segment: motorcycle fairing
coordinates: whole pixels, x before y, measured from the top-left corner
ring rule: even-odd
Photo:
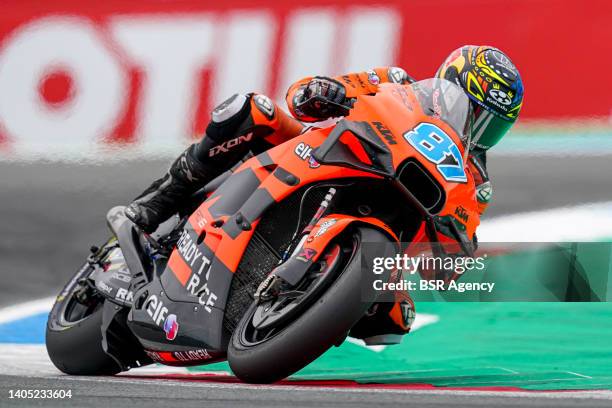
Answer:
[[[223,330],[224,309],[233,275],[250,240],[261,216],[270,206],[284,199],[303,185],[330,178],[372,177],[368,173],[332,166],[310,168],[308,162],[292,152],[300,143],[315,146],[325,140],[327,129],[310,132],[248,160],[241,166],[189,217],[177,246],[170,256],[167,267],[160,276],[136,294],[135,298],[143,297],[140,304],[136,301],[129,318],[130,326],[146,349],[158,351],[175,350],[177,346],[205,348],[211,350],[224,350],[230,335]],[[163,330],[166,318],[172,314],[176,315],[179,326],[178,335],[171,341]],[[155,322],[150,313],[151,296],[155,296],[155,302],[162,302],[167,311],[162,322],[157,314]]]
[[[154,350],[171,350],[179,346],[224,350],[230,334],[223,330],[224,312],[233,275],[237,268],[262,215],[269,208],[304,186],[328,180],[367,178],[382,179],[382,175],[334,164],[320,165],[310,152],[324,142],[334,127],[309,131],[245,162],[206,199],[189,218],[183,233],[183,240],[173,252],[166,268],[159,279],[151,283],[149,293],[140,309],[134,308],[132,325],[147,348]],[[399,85],[384,88],[377,95],[360,97],[346,120],[365,123],[378,131],[368,133],[368,138],[375,139],[392,152],[392,165],[395,170],[409,157],[418,160],[446,187],[447,203],[466,202],[465,209],[469,214],[476,214],[471,202],[475,194],[473,179],[470,175],[466,183],[450,183],[441,179],[433,164],[424,161],[418,152],[402,139],[403,134],[424,120],[415,97]],[[146,310],[152,292],[168,307],[168,314],[176,314],[179,324],[179,334],[172,340],[167,339],[163,327],[165,321],[154,322]],[[442,121],[428,116],[427,121],[436,124],[450,134],[460,146],[460,141],[454,130]],[[381,132],[380,126],[369,122],[374,115],[392,134]],[[446,205],[441,214],[454,214],[454,207]],[[197,287],[189,286],[194,280],[197,276]],[[470,234],[476,228],[472,224]]]

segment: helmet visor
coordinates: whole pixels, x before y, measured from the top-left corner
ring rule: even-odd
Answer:
[[[471,145],[474,147],[486,150],[498,143],[513,125],[513,121],[506,120],[501,118],[489,111],[481,107],[479,107],[472,126],[471,139]]]

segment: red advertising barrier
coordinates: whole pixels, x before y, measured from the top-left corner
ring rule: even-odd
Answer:
[[[525,85],[525,103],[521,118],[555,120],[559,119],[606,118],[611,115],[612,57],[609,49],[612,38],[612,2],[605,0],[515,0],[511,3],[494,0],[425,0],[372,2],[363,0],[305,1],[298,3],[231,0],[212,3],[193,0],[168,1],[150,0],[135,2],[58,0],[49,2],[4,0],[0,18],[0,139],[12,141],[78,144],[114,140],[168,143],[203,132],[211,106],[235,92],[259,91],[281,100],[287,86],[294,80],[309,74],[333,74],[390,64],[401,66],[418,79],[431,76],[449,52],[462,44],[491,44],[507,52],[521,71]]]

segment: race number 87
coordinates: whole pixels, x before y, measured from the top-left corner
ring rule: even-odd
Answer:
[[[460,150],[450,137],[441,129],[436,125],[429,123],[421,123],[412,130],[407,132],[403,135],[407,142],[411,145],[428,160],[436,164],[439,172],[446,180],[456,182],[466,182],[467,179],[461,156]]]

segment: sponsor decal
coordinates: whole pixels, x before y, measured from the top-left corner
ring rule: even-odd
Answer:
[[[352,88],[356,88],[356,86],[352,80],[351,81],[351,76],[347,74],[346,74],[341,77],[345,84],[351,86]]]
[[[96,283],[96,287],[101,290],[109,294],[111,293],[113,288],[104,282],[102,281],[97,281]]]
[[[397,143],[391,131],[383,124],[381,122],[375,121],[376,122],[372,122],[372,123],[387,142],[390,145],[396,145]]]
[[[442,109],[438,101],[439,99],[440,93],[440,89],[436,88],[433,93],[432,98],[432,103],[435,117],[441,117],[442,113]]]
[[[309,167],[314,169],[319,167],[321,166],[320,163],[317,162],[312,155],[308,158],[308,161]]]
[[[501,104],[506,106],[511,104],[512,102],[511,98],[510,97],[507,93],[502,90],[498,89],[492,89],[489,94],[493,99]]]
[[[162,301],[158,299],[157,295],[151,295],[147,300],[147,305],[146,309],[147,313],[151,318],[156,325],[161,327],[165,320],[168,313],[168,309],[164,305]]]
[[[307,144],[301,142],[295,147],[294,152],[301,160],[307,161],[309,167],[314,169],[320,167],[320,163],[319,163],[313,158],[311,154],[313,149],[313,147]]]
[[[243,142],[247,142],[251,140],[254,132],[249,132],[248,134],[239,136],[222,143],[222,144],[215,146],[211,149],[209,153],[209,157],[212,157],[220,153],[227,153],[231,149],[243,143]]]
[[[163,329],[166,334],[166,339],[172,341],[177,337],[179,326],[176,314],[170,314],[164,321]]]
[[[160,352],[148,350],[145,350],[146,354],[154,361],[160,363],[175,363],[178,361],[187,362],[191,362],[204,361],[212,359],[214,357],[205,349],[195,349],[193,350],[182,351],[172,352]]]
[[[507,110],[507,106],[505,106],[501,104],[492,98],[488,96],[486,98],[486,102],[490,103],[489,104],[494,106],[504,111],[505,113]]]
[[[465,222],[468,222],[469,218],[469,216],[465,208],[461,206],[457,206],[455,209],[455,215],[461,220]]]
[[[195,221],[196,226],[201,229],[204,228],[204,227],[207,223],[206,217],[200,209],[197,209],[194,215]]]
[[[147,300],[146,312],[157,326],[161,327],[166,334],[166,339],[171,341],[175,339],[179,330],[179,326],[176,314],[168,314],[168,309],[156,295],[151,295]]]
[[[208,360],[212,358],[212,357],[206,349],[196,349],[194,350],[183,351],[177,352],[173,352],[173,357],[181,361],[199,361]]]
[[[311,248],[303,248],[296,258],[297,259],[304,262],[308,262],[312,260],[317,253],[317,251]]]
[[[367,73],[369,82],[374,85],[378,85],[380,82],[380,78],[377,73],[373,70],[368,70]]]
[[[337,221],[336,219],[328,219],[322,223],[317,231],[314,236],[315,238],[321,236],[327,232],[330,227],[334,225]]]
[[[191,267],[192,271],[186,285],[186,290],[194,296],[198,297],[198,301],[205,309],[209,313],[213,312],[211,308],[215,303],[218,296],[211,291],[207,285],[210,276],[211,260],[200,251],[187,230],[184,230],[177,243],[177,250],[187,264]],[[199,267],[197,264],[199,261]]]
[[[188,231],[184,230],[181,236],[177,242],[176,248],[183,258],[186,263],[193,267],[197,260],[201,258],[205,258],[205,262],[202,263],[205,266],[210,264],[210,260],[205,257],[203,257],[202,253],[198,248],[196,243],[192,239]]]
[[[131,280],[131,275],[128,275],[130,274],[119,271],[118,272],[114,272],[112,275],[112,278],[125,283],[129,283]]]
[[[125,302],[132,302],[133,300],[133,292],[128,290],[124,288],[119,288],[117,291],[115,298],[117,300]]]
[[[145,350],[145,353],[155,362],[161,363],[170,362],[174,360],[164,358],[159,352]]]

